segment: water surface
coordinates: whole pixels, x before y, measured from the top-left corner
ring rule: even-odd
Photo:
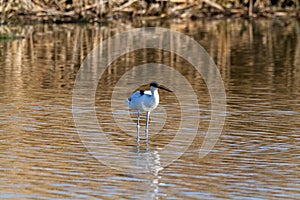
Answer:
[[[5,27],[0,27],[1,32],[9,31],[25,36],[25,39],[0,42],[0,181],[0,197],[13,199],[36,198],[46,199],[53,198],[104,198],[190,199],[194,198],[207,199],[300,199],[299,163],[300,103],[300,22],[292,19],[276,19],[272,20],[243,21],[239,20],[201,21],[179,23],[167,22],[136,22],[126,25],[44,25]],[[117,146],[140,158],[142,165],[147,157],[154,167],[147,172],[137,173],[111,168],[93,156],[86,147],[76,130],[72,113],[72,91],[78,70],[88,53],[102,41],[117,33],[143,26],[160,26],[181,32],[193,38],[203,46],[214,60],[220,71],[226,89],[227,101],[227,111],[225,125],[221,136],[211,152],[205,158],[199,159],[198,153],[208,127],[211,115],[211,104],[210,97],[206,84],[201,75],[184,59],[169,52],[152,49],[145,49],[129,53],[120,57],[111,64],[99,81],[96,93],[95,108],[99,122],[104,134]],[[161,92],[161,105],[151,114],[150,129],[150,143],[148,149],[143,141],[138,149],[135,139],[135,113],[131,113],[131,119],[123,117],[123,111],[127,111],[126,102],[115,113],[111,107],[112,92],[124,74],[135,66],[148,63],[160,63],[174,68],[187,79],[196,94],[199,108],[187,104],[185,111],[196,109],[200,112],[198,134],[182,156],[166,167],[160,166],[161,156],[158,152],[173,140],[180,125],[181,115],[180,103],[174,94]],[[113,115],[124,122],[130,132],[125,132],[118,125]],[[178,149],[182,143],[172,145],[174,154],[181,154]],[[161,66],[156,73],[162,73],[165,69]],[[186,127],[187,134],[194,127]],[[160,131],[151,135],[158,127]],[[120,158],[120,166],[125,165]],[[148,76],[140,73],[135,76]],[[215,79],[212,73],[211,80]]]

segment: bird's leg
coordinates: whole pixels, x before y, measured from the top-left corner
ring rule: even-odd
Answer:
[[[139,135],[140,127],[140,121],[139,123],[140,119],[140,112],[138,109],[138,114],[137,123],[136,128],[137,126],[137,139],[138,143],[140,139]]]
[[[145,133],[146,141],[148,144],[148,126],[149,120],[150,112],[147,112],[146,115],[146,124]]]

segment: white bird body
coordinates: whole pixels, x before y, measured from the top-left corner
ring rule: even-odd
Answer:
[[[153,92],[149,91],[150,90],[144,91],[142,90],[134,92],[129,99],[131,100],[128,103],[129,108],[142,112],[150,112],[156,108],[158,106],[159,102],[159,98],[158,89],[154,87]]]
[[[173,91],[160,85],[156,82],[152,82],[150,85],[150,90],[144,91],[145,90],[140,90],[133,93],[127,100],[129,108],[133,109],[138,111],[137,130],[137,139],[139,142],[139,130],[140,126],[139,124],[140,116],[140,112],[147,112],[146,119],[146,126],[145,130],[146,134],[146,139],[148,142],[148,124],[150,113],[153,110],[158,106],[159,102],[159,97],[158,88],[163,89],[167,91],[172,92]]]

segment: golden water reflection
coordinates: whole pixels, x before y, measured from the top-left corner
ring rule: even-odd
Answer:
[[[142,26],[142,22],[135,22],[121,26],[111,25],[106,26],[94,25],[39,25],[19,27],[0,27],[1,32],[9,31],[19,33],[26,36],[24,40],[0,41],[0,175],[0,196],[6,198],[159,198],[183,199],[190,198],[248,199],[253,198],[278,199],[283,198],[299,198],[299,179],[300,85],[300,21],[286,19],[275,19],[271,21],[263,20],[253,21],[231,20],[186,22],[182,23],[162,22],[145,22],[147,26],[161,26],[187,34],[200,43],[213,58],[219,68],[227,92],[227,115],[224,130],[217,144],[209,155],[203,159],[198,159],[198,151],[210,121],[210,98],[206,85],[201,76],[187,61],[169,52],[149,49],[128,53],[113,62],[99,81],[96,99],[96,109],[99,122],[114,144],[136,152],[135,139],[118,128],[111,114],[110,102],[112,90],[123,74],[134,66],[152,62],[165,64],[172,67],[185,76],[197,94],[200,111],[200,121],[199,134],[184,155],[166,168],[160,169],[160,157],[155,149],[162,148],[171,141],[179,125],[180,113],[176,97],[161,92],[161,109],[153,113],[152,124],[159,124],[158,117],[166,110],[168,115],[164,129],[158,134],[151,136],[150,151],[155,167],[151,173],[131,174],[113,169],[99,162],[85,147],[76,131],[72,115],[72,90],[77,72],[86,55],[102,41],[119,32]],[[146,150],[142,143],[141,150]]]

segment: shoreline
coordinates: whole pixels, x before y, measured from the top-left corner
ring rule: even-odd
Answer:
[[[0,6],[0,14],[1,19],[0,24],[24,24],[47,23],[107,23],[120,20],[176,20],[180,21],[204,19],[216,19],[239,18],[249,19],[264,18],[296,18],[300,19],[300,11],[297,5],[289,6],[284,8],[276,6],[267,6],[259,5],[254,3],[252,8],[245,6],[238,5],[236,6],[227,4],[224,6],[209,0],[202,0],[201,2],[194,0],[193,3],[175,3],[170,5],[166,4],[164,0],[160,0],[159,3],[146,3],[150,1],[123,0],[123,4],[117,5],[114,4],[110,5],[109,2],[99,5],[95,4],[78,6],[77,4],[71,5],[66,4],[64,5],[57,2],[53,5],[43,5],[37,1],[29,3],[25,5],[20,4],[14,7],[8,3]]]

